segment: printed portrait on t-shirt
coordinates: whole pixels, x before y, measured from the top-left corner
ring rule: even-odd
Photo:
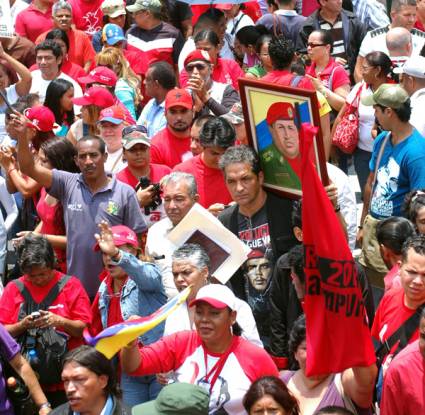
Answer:
[[[265,257],[263,252],[259,250],[253,250],[249,255],[244,267],[245,273],[246,282],[250,284],[251,288],[259,292],[263,292],[267,289],[271,277],[272,265],[269,260],[269,259]]]

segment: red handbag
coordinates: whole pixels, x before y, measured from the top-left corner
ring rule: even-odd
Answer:
[[[343,153],[351,154],[357,147],[359,139],[359,117],[358,108],[360,100],[360,96],[363,85],[361,85],[358,90],[356,95],[352,103],[347,105],[344,113],[340,121],[336,127],[332,139],[332,144],[339,148]]]

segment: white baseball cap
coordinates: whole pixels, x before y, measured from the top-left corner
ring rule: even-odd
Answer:
[[[191,307],[201,302],[205,302],[215,308],[219,309],[223,309],[228,307],[232,310],[236,310],[236,298],[234,294],[227,286],[219,284],[209,284],[202,287],[198,292],[195,299],[190,302],[190,307]]]
[[[393,72],[399,74],[405,74],[413,77],[425,79],[425,57],[421,56],[413,56],[406,60],[403,66],[394,68]]]

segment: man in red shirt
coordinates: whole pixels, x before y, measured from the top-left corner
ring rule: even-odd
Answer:
[[[200,144],[202,147],[202,153],[174,167],[174,171],[181,171],[192,174],[195,178],[197,184],[199,197],[199,202],[203,207],[208,208],[212,205],[217,203],[226,205],[233,201],[225,183],[223,174],[218,165],[219,159],[226,149],[234,145],[236,137],[235,131],[228,121],[220,117],[216,117],[207,121],[200,132]]]
[[[74,23],[77,29],[84,31],[87,35],[91,36],[102,28],[102,23],[103,13],[100,6],[104,0],[69,0],[70,5],[71,4],[73,12]]]
[[[372,336],[382,343],[388,340],[421,306],[425,304],[425,235],[419,235],[411,238],[404,244],[402,251],[402,256],[400,272],[401,288],[395,288],[388,291],[382,299],[377,310],[372,328]],[[404,340],[401,332],[400,334],[401,342],[400,346],[404,347],[418,338],[418,328],[412,333],[403,333],[410,336]],[[399,347],[398,339],[394,344],[389,344],[390,350],[388,356],[392,358]],[[391,360],[387,358],[387,363]]]
[[[59,0],[53,7],[52,12],[53,26],[66,32],[69,40],[68,60],[83,67],[86,73],[88,72],[93,65],[95,60],[95,52],[90,39],[83,31],[71,28],[73,20],[72,6],[66,0]],[[36,45],[46,38],[47,32],[45,32],[36,38]]]
[[[150,159],[150,151],[151,143],[147,135],[145,127],[141,126],[129,126],[123,129],[123,156],[127,161],[127,166],[116,175],[117,179],[129,185],[134,188],[139,184],[139,180],[143,177],[149,178],[151,185],[144,189],[138,189],[137,194],[140,206],[143,208],[151,204],[155,195],[154,184],[159,183],[163,177],[169,174],[171,170],[168,166],[152,163]],[[144,215],[148,227],[165,217],[165,212],[162,204],[150,211],[149,215]]]
[[[19,13],[16,19],[15,30],[18,35],[29,39],[34,43],[39,35],[51,29],[53,25],[52,18],[52,5],[55,0],[33,0],[29,7]]]
[[[168,92],[165,99],[165,115],[167,122],[166,127],[154,136],[151,143],[151,159],[153,163],[165,165],[174,168],[178,164],[192,157],[190,149],[190,130],[193,118],[193,103],[192,98],[188,91],[183,89],[173,89]]]

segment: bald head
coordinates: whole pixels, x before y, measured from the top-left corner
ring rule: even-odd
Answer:
[[[410,56],[412,51],[412,37],[410,31],[403,27],[396,27],[389,30],[386,35],[386,43],[389,53],[389,57]]]

